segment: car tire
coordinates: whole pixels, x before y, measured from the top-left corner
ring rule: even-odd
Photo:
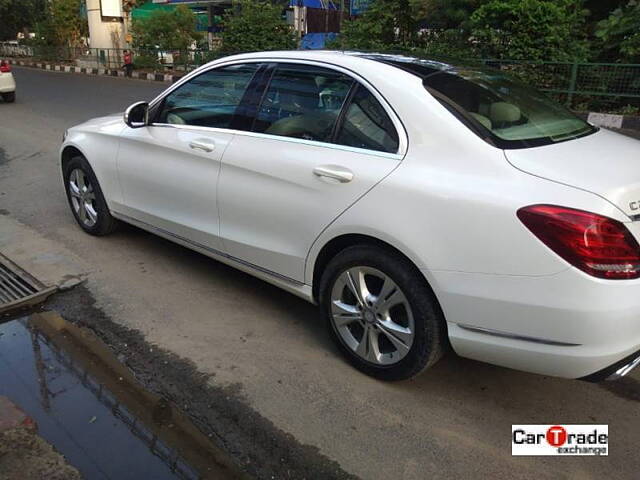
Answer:
[[[86,159],[81,156],[75,156],[65,163],[63,169],[63,176],[68,203],[78,224],[86,233],[97,236],[107,235],[114,231],[118,224],[117,220],[112,217],[95,174]]]
[[[11,92],[7,93],[3,93],[2,96],[3,101],[7,103],[11,103],[15,102],[16,97],[16,93],[14,92]]]
[[[374,245],[356,245],[341,251],[330,261],[323,273],[320,286],[320,305],[330,334],[342,353],[351,364],[364,373],[379,379],[391,381],[406,379],[417,375],[435,364],[442,356],[448,346],[445,321],[435,295],[418,269],[402,255]],[[359,300],[353,289],[362,292]]]

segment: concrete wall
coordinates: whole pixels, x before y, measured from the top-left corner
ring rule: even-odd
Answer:
[[[125,48],[125,31],[123,20],[113,17],[102,17],[100,9],[100,0],[87,0],[87,9],[90,43],[90,48]]]

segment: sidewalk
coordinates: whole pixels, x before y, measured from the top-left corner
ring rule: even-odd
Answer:
[[[44,61],[7,59],[8,63],[15,66],[19,66],[35,68],[46,70],[59,72],[92,75],[100,75],[125,78],[125,73],[123,69],[89,68],[58,64]],[[132,74],[133,79],[159,82],[172,83],[180,79],[185,74],[168,74],[139,71],[134,70]]]

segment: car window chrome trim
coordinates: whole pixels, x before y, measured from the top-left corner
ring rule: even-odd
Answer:
[[[507,332],[481,327],[479,327],[458,323],[457,326],[465,330],[494,336],[498,337],[524,341],[541,344],[556,346],[572,347],[581,346],[581,344],[562,342],[540,338],[514,334]]]
[[[391,159],[401,161],[405,156],[398,153],[391,153],[380,151],[359,148],[350,146],[291,137],[239,130],[220,128],[174,124],[158,123],[153,123],[147,127],[171,128],[216,133],[224,133],[233,135],[254,137],[306,145],[332,149]]]
[[[324,61],[267,56],[258,58],[254,57],[247,59],[236,59],[224,61],[212,65],[208,64],[200,67],[187,75],[149,102],[150,109],[160,102],[173,91],[196,76],[218,68],[239,64],[256,63],[290,63],[317,66],[340,72],[350,77],[365,87],[380,103],[391,120],[398,135],[398,148],[395,153],[383,152],[365,149],[357,149],[355,150],[375,154],[392,155],[403,160],[408,150],[408,135],[403,123],[392,106],[374,85],[356,72],[345,67]],[[241,134],[258,132],[247,132],[240,130],[233,130],[233,132]],[[310,141],[314,144],[327,145],[326,142]],[[280,136],[269,135],[269,138],[284,138]],[[218,130],[210,127],[197,127],[213,130]],[[290,137],[283,137],[288,139],[297,140]],[[332,146],[340,146],[335,144],[328,144]],[[152,124],[156,125],[167,125],[165,124]]]
[[[187,238],[148,223],[118,212],[110,211],[113,216],[125,222],[130,223],[146,230],[157,233],[161,236],[167,236],[175,239],[181,242],[192,246],[198,249],[203,250],[215,256],[224,258],[280,280],[296,286],[302,286],[306,284],[294,279],[246,261],[223,252],[191,240]]]

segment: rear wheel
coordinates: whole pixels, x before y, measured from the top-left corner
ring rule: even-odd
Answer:
[[[3,101],[7,103],[11,103],[15,102],[16,94],[15,92],[10,92],[8,93],[3,93],[2,95]]]
[[[117,227],[117,220],[112,217],[106,203],[95,174],[84,157],[76,156],[69,160],[64,166],[63,175],[68,202],[77,222],[84,231],[92,235],[101,236],[111,233]]]
[[[344,250],[331,260],[323,275],[320,288],[321,296],[320,301],[330,334],[350,363],[366,374],[385,380],[400,380],[415,376],[435,363],[442,355],[446,342],[446,333],[444,321],[435,297],[418,270],[402,256],[378,247],[369,245],[359,245]]]

